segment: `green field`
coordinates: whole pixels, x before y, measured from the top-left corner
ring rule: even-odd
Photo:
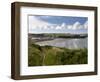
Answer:
[[[87,56],[88,51],[87,48],[77,49],[60,48],[60,47],[45,46],[41,46],[34,44],[29,44],[28,49],[28,66],[42,66],[57,65],[64,65],[79,64],[86,64],[89,62],[87,61],[88,55]]]

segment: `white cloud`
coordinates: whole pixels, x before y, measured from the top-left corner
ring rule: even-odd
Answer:
[[[84,29],[88,29],[88,22],[87,20],[84,24]]]
[[[54,26],[52,25],[51,24],[50,29],[54,29]]]
[[[79,22],[75,22],[73,25],[73,30],[80,29],[81,28],[81,24]]]
[[[40,30],[43,31],[43,32],[47,30],[50,31],[63,30],[74,30],[87,29],[88,27],[88,21],[86,21],[83,25],[78,22],[79,21],[76,22],[72,25],[68,25],[65,23],[59,24],[61,25],[53,24],[52,24],[37,18],[34,16],[29,16],[29,34],[31,32],[32,33],[35,29],[37,33],[39,29]],[[48,16],[47,15],[47,17],[48,17]]]
[[[73,29],[73,26],[71,25],[67,25],[68,30],[69,29]]]
[[[61,26],[62,27],[66,27],[66,23],[62,23]]]
[[[43,29],[49,29],[49,27],[48,26],[44,26]]]
[[[45,29],[48,28],[43,26],[51,25],[49,23],[38,19],[34,16],[29,16],[29,31],[36,29],[43,29],[43,28]]]
[[[55,27],[56,30],[61,29],[62,29],[62,27],[58,25],[58,26]]]
[[[86,21],[83,25],[78,22],[75,22],[72,27],[72,30],[76,30],[83,29],[87,29],[88,27],[88,21]]]

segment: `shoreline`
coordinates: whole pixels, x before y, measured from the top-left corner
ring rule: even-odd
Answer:
[[[60,38],[58,39],[83,39],[88,37],[82,37],[78,38],[74,37],[75,38],[71,37],[65,38],[61,38],[57,37],[59,38],[47,38],[48,39],[44,38],[30,39],[36,42],[49,41],[54,40]]]

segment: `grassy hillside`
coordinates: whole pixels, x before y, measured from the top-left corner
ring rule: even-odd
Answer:
[[[63,65],[78,64],[87,64],[87,50],[86,48],[82,49],[71,49],[63,48],[48,46],[40,46],[35,44],[31,44],[29,45],[28,54],[28,65],[31,66],[42,66],[47,65],[45,66],[52,65]]]

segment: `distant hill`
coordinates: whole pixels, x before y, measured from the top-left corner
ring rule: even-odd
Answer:
[[[41,37],[39,38],[46,37],[59,38],[84,38],[88,37],[88,34],[76,34],[64,33],[46,33],[36,34],[32,34],[30,33],[28,34],[29,38],[36,37]]]

